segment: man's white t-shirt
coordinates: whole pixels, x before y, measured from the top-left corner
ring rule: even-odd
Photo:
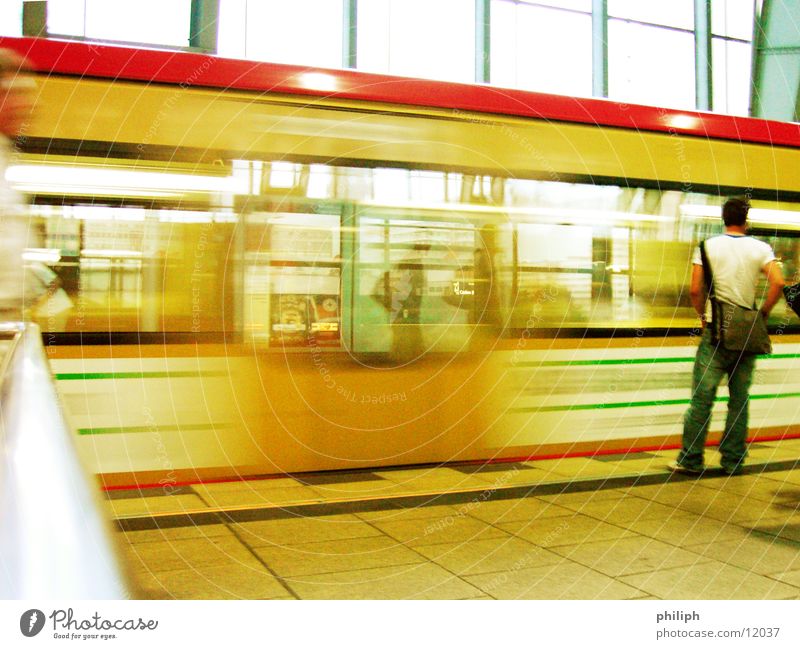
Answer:
[[[706,240],[705,247],[708,260],[712,270],[715,295],[718,300],[748,308],[756,306],[756,285],[767,264],[776,258],[769,244],[748,236],[724,234]],[[693,264],[702,266],[701,253],[698,245],[693,258]]]

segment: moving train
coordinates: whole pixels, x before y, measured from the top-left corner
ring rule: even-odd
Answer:
[[[336,469],[555,457],[666,448],[678,445],[698,324],[688,296],[691,253],[701,239],[721,231],[720,206],[729,194],[750,197],[752,233],[771,243],[792,282],[800,253],[800,136],[797,125],[479,86],[225,59],[195,53],[147,50],[41,39],[2,38],[0,44],[26,56],[37,80],[36,106],[6,177],[31,199],[29,263],[54,273],[65,301],[42,300],[29,315],[41,325],[64,407],[79,434],[79,447],[107,486],[187,481]],[[758,440],[799,436],[798,320],[781,304],[771,317],[775,354],[759,361],[751,407],[751,436]],[[710,430],[712,440],[722,427],[725,387]]]

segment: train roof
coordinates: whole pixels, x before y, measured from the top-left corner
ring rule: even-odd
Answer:
[[[426,80],[337,69],[338,70],[230,59],[200,53],[127,47],[66,40],[1,37],[0,46],[12,49],[26,57],[37,73],[213,88],[307,96],[311,98],[333,98],[505,115],[746,142],[795,147],[800,147],[800,124],[703,112],[660,108],[594,98],[582,98],[481,85]]]

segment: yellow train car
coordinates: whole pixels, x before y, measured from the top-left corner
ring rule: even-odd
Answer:
[[[687,295],[691,253],[700,240],[721,230],[720,205],[727,195],[749,196],[753,233],[772,244],[790,281],[798,263],[800,137],[795,125],[495,88],[221,59],[212,56],[5,37],[0,44],[28,57],[37,79],[36,107],[8,171],[9,182],[30,197],[31,261],[55,272],[68,301],[35,307],[66,409],[79,433],[80,447],[107,485],[151,484],[334,469],[566,456],[676,446],[687,401],[697,323]],[[779,305],[771,317],[776,353],[759,361],[751,405],[751,433],[754,440],[798,436],[797,318]],[[718,437],[724,413],[715,411],[711,439]]]

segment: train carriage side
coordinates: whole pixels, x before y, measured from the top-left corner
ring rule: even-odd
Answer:
[[[37,109],[9,177],[32,196],[30,211],[52,268],[67,281],[74,308],[62,318],[39,317],[55,338],[50,357],[85,450],[108,483],[157,483],[166,473],[183,479],[440,462],[581,455],[606,451],[661,448],[676,444],[688,398],[696,321],[687,295],[691,252],[699,240],[720,230],[720,198],[734,193],[752,196],[754,233],[772,243],[790,280],[798,261],[798,146],[784,131],[779,147],[739,133],[759,132],[762,122],[652,109],[652,130],[625,126],[629,115],[645,108],[571,99],[586,118],[569,122],[551,107],[567,99],[513,92],[526,111],[497,112],[496,90],[347,73],[348,93],[335,93],[337,73],[249,63],[254,69],[297,81],[280,86],[236,87],[233,61],[162,52],[161,67],[202,70],[190,84],[167,76],[150,78],[135,66],[95,75],[73,73],[97,65],[80,43],[69,47],[70,70],[41,55]],[[798,435],[797,319],[780,305],[772,317],[776,353],[759,362],[751,408],[752,435],[761,439]],[[71,346],[73,340],[112,333],[112,345]],[[37,46],[24,39],[3,39],[25,50],[36,66]],[[722,427],[722,400],[711,424],[712,440]],[[471,103],[459,109],[458,92],[465,87]],[[308,93],[309,84],[326,81],[330,89]]]

